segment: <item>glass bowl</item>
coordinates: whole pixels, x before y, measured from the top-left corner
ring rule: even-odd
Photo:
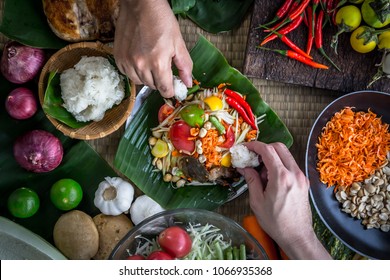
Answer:
[[[175,225],[185,227],[189,225],[213,225],[221,230],[220,232],[226,241],[231,241],[231,245],[239,247],[241,244],[245,244],[247,259],[260,260],[267,260],[268,258],[264,250],[257,240],[241,226],[233,220],[215,212],[202,209],[197,209],[184,208],[164,211],[146,219],[129,231],[127,235],[119,242],[110,255],[108,259],[117,260],[126,259],[130,255],[134,254],[138,247],[145,242],[145,238],[152,239],[158,236],[158,234],[166,228]]]

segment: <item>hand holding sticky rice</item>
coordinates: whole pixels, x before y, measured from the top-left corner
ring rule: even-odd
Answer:
[[[300,169],[287,147],[281,143],[266,144],[258,141],[254,141],[245,144],[249,151],[253,152],[259,156],[264,165],[267,179],[263,180],[258,171],[251,167],[241,168],[237,170],[244,176],[249,188],[249,199],[251,208],[256,216],[259,223],[262,227],[278,244],[289,257],[291,259],[328,259],[331,257],[321,244],[317,238],[312,227],[312,218],[308,195],[309,184],[308,180]]]
[[[259,166],[259,155],[254,152],[249,150],[245,145],[241,144],[239,145],[234,145],[234,146],[230,148],[231,158],[232,167],[237,168],[255,167]]]

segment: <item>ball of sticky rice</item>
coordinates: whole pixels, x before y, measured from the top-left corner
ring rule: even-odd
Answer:
[[[182,101],[186,99],[188,91],[187,87],[186,86],[182,81],[181,79],[176,76],[173,76],[173,85],[175,97],[178,101]]]
[[[83,56],[77,64],[72,68],[65,70],[60,76],[61,95],[64,102],[63,107],[75,117],[77,121],[83,122],[92,121],[99,121],[103,119],[105,112],[121,102],[125,95],[124,79],[119,74],[113,65],[105,57],[91,57]]]
[[[232,167],[237,168],[254,167],[259,166],[259,159],[257,154],[252,151],[249,150],[245,145],[239,144],[240,145],[235,145],[230,148],[231,158]]]

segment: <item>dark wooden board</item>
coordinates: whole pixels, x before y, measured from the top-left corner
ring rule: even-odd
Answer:
[[[341,34],[339,38],[338,55],[330,47],[331,36],[337,32],[337,28],[328,24],[324,29],[323,34],[325,51],[340,68],[341,72],[336,69],[313,47],[311,54],[315,61],[331,66],[328,70],[318,70],[273,52],[263,50],[256,48],[267,33],[264,33],[262,29],[256,29],[259,24],[263,24],[271,20],[284,0],[255,0],[251,21],[246,52],[243,72],[247,76],[312,87],[339,91],[347,93],[366,89],[368,83],[377,70],[376,64],[381,61],[382,53],[376,50],[367,54],[361,54],[354,51],[349,43],[350,33]],[[289,38],[304,50],[306,49],[307,34],[308,30],[303,22],[299,27],[288,35]],[[390,92],[390,80],[384,78],[372,85],[370,89],[386,92]],[[266,43],[265,47],[276,49],[288,49],[279,39]]]

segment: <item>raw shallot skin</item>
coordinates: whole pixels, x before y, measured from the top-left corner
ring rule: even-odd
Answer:
[[[36,48],[23,45],[15,41],[9,41],[4,47],[3,53],[2,55],[0,68],[1,72],[6,79],[11,82],[17,84],[22,84],[32,80],[39,72],[42,68],[45,62],[45,54],[43,50]]]
[[[29,88],[19,87],[10,92],[6,100],[6,105],[5,103],[6,110],[11,117],[16,119],[21,120],[27,119],[31,117],[36,113],[38,106],[34,94]]]
[[[49,132],[42,130],[33,130],[21,136],[14,142],[14,156],[16,160],[24,169],[37,173],[42,173],[51,171],[58,167],[62,160],[63,156],[63,148],[59,139]]]

